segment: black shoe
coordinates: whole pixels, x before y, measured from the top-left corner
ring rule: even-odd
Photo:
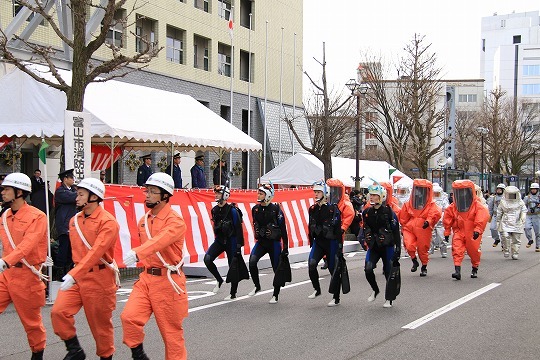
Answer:
[[[420,276],[423,277],[427,276],[427,265],[422,265],[421,269]]]
[[[474,267],[472,267],[471,278],[477,278],[478,276],[477,277],[478,268]]]
[[[43,356],[44,350],[42,350],[38,352],[33,352],[32,355],[31,360],[42,360],[43,358]]]
[[[452,279],[453,278],[457,280],[461,280],[461,276],[460,269],[461,271],[461,266],[455,266],[455,271],[452,275]]]
[[[500,242],[500,240],[495,240],[492,246],[494,247],[498,247],[497,246]]]
[[[85,360],[86,356],[84,352],[79,343],[77,336],[76,336],[68,340],[65,340],[66,348],[68,352],[66,356],[65,355],[64,360]]]
[[[526,246],[526,248],[530,248],[532,246],[533,242],[533,240],[529,240]]]
[[[414,258],[412,259],[413,265],[411,269],[411,272],[416,272],[419,266],[419,262],[418,262],[417,258]]]
[[[142,343],[137,346],[138,347],[132,348],[131,347],[132,354],[132,358],[136,360],[150,360],[146,354],[145,353],[143,348],[143,344]]]
[[[112,360],[113,356],[113,355],[108,356],[110,357],[100,357],[100,360]]]

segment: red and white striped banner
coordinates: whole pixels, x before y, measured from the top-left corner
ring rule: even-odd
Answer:
[[[91,145],[92,160],[91,167],[92,171],[96,171],[103,170],[110,168],[111,164],[111,149],[104,145]],[[122,154],[122,150],[120,147],[116,147],[113,152],[114,156],[114,163],[120,158]]]
[[[172,208],[183,217],[187,227],[184,246],[184,260],[186,264],[202,261],[205,253],[214,240],[210,210],[215,205],[213,189],[201,190],[176,190],[170,202]],[[120,225],[119,239],[115,251],[115,258],[119,266],[123,266],[122,255],[140,244],[137,229],[137,223],[145,213],[143,188],[138,187],[107,184],[106,189],[105,209],[115,216]],[[280,203],[284,213],[288,231],[290,248],[307,245],[308,213],[309,206],[314,203],[312,189],[306,189],[276,190],[273,202]],[[256,203],[257,190],[232,190],[229,201],[236,203],[243,213],[243,224],[245,244],[244,249],[244,254],[249,254],[255,243],[251,210]]]

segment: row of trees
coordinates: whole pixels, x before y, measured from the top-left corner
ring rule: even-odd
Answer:
[[[418,177],[427,178],[429,161],[445,153],[444,149],[450,138],[445,135],[448,118],[446,84],[442,77],[442,69],[437,66],[437,57],[423,36],[416,34],[404,48],[403,54],[397,63],[388,65],[381,57],[365,54],[359,70],[363,81],[370,88],[362,98],[362,131],[369,133],[377,140],[379,150],[364,153],[363,158],[389,161],[397,168],[406,170],[412,167],[418,168]],[[479,127],[488,128],[488,134],[484,135],[484,159],[485,169],[494,173],[519,174],[524,164],[532,157],[535,147],[535,123],[539,115],[538,106],[532,106],[511,99],[502,90],[494,90],[484,100],[482,110],[457,112],[455,135],[456,147],[456,158],[454,167],[468,171],[480,171],[481,153]],[[303,143],[294,130],[296,119],[289,118],[285,119],[302,148],[319,158],[324,165],[326,179],[332,176],[331,156],[354,156],[354,151],[344,151],[344,144],[350,144],[350,138],[354,131],[356,111],[353,97],[343,98],[339,92],[329,91],[326,78],[326,65],[323,43],[323,62],[318,61],[322,68],[322,81],[317,81],[309,74],[305,74],[312,84],[313,94],[305,104],[305,117],[308,121],[312,136],[313,146]],[[395,80],[389,80],[393,71]]]

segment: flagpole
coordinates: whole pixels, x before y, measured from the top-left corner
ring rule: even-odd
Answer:
[[[251,39],[252,15],[250,12],[249,16],[248,43],[248,119],[247,128],[248,136],[251,136]],[[246,188],[249,189],[250,187],[250,153],[248,150],[247,154],[246,177]]]
[[[47,173],[46,156],[46,150],[48,145],[45,141],[43,133],[41,137],[42,141],[41,147],[39,152],[41,153],[43,150],[43,158],[40,157],[43,163],[43,175],[45,179],[45,204],[47,220],[47,243],[48,257],[52,259],[51,249],[50,226],[50,219],[49,196],[48,177]],[[51,290],[50,283],[52,279],[52,264],[47,265],[47,269],[48,278],[47,285],[49,293],[49,299],[51,295]]]
[[[234,6],[231,6],[230,18],[229,25],[231,41],[231,60],[230,83],[230,123],[233,124],[233,87],[234,65],[234,39],[233,32]],[[229,154],[229,168],[232,168],[232,150]],[[232,178],[228,186],[230,187],[232,182]]]
[[[297,33],[294,33],[294,40],[293,61],[293,105],[292,116],[293,122],[295,118],[296,102],[296,37]],[[294,139],[295,141],[294,134],[291,140],[292,156],[294,156]]]
[[[279,166],[281,162],[282,150],[282,120],[283,98],[283,44],[283,32],[285,28],[281,27],[281,44],[280,67],[280,97],[279,114],[278,118],[279,124],[278,126],[279,132],[278,140],[279,139],[278,162],[277,162]]]
[[[266,34],[265,57],[265,77],[264,102],[263,113],[264,111],[263,117],[264,115],[263,124],[264,122],[263,131],[263,174],[267,173],[266,172],[266,164],[267,148],[267,121],[266,123],[267,115],[266,109],[267,105],[267,97],[268,63],[268,20],[266,20]]]

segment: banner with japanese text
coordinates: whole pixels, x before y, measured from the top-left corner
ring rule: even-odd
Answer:
[[[65,110],[65,129],[64,133],[65,157],[65,170],[74,169],[74,174],[76,182],[91,176],[91,135],[90,130],[91,118],[91,114],[83,112],[76,112]]]

